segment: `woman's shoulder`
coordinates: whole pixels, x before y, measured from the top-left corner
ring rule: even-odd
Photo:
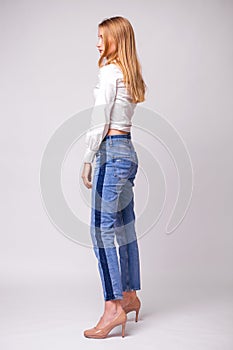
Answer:
[[[104,65],[99,68],[98,78],[100,82],[116,82],[122,79],[122,75],[121,71],[115,64],[111,63],[110,64]]]
[[[120,67],[115,63],[108,63],[110,64],[106,64],[100,67],[99,70],[102,74],[102,72],[108,74],[117,74],[122,73]]]

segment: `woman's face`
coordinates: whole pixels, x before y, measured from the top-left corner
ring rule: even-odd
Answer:
[[[102,53],[103,52],[105,47],[104,48],[103,35],[103,30],[102,28],[98,28],[98,39],[97,44],[96,46],[100,53],[101,55]],[[109,49],[108,54],[110,54],[116,49],[115,44],[114,42],[110,40],[110,45]]]

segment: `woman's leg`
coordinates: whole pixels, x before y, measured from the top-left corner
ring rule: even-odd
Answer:
[[[100,151],[99,155],[96,160],[96,165],[93,179],[92,192],[91,230],[91,235],[93,243],[95,254],[98,260],[98,265],[103,288],[105,303],[105,311],[98,324],[98,328],[102,326],[118,313],[122,312],[121,302],[123,298],[122,280],[118,262],[118,258],[116,248],[114,243],[119,199],[123,191],[127,195],[125,184],[130,181],[130,175],[132,172],[132,164],[130,160],[124,158],[125,150],[132,160],[134,157],[131,153],[130,144],[126,145],[125,142],[120,145],[125,147],[121,155],[122,147],[119,149],[117,143],[111,141],[106,145],[107,153],[104,147]],[[130,261],[136,260],[131,258],[136,252],[135,248],[137,245],[134,238],[135,232],[133,228],[128,231],[128,241],[126,244],[131,253],[129,255],[131,256]],[[132,205],[130,211],[127,212],[132,214]],[[132,233],[133,240],[129,241]],[[133,185],[131,181],[131,194]],[[136,289],[139,285],[135,282]],[[123,244],[122,252],[125,251]],[[130,273],[132,276],[133,270]]]
[[[120,271],[117,253],[114,241],[115,239],[115,230],[114,226],[116,220],[119,196],[122,188],[118,183],[118,179],[114,175],[114,167],[111,167],[111,163],[107,166],[105,162],[101,167],[95,169],[92,185],[92,197],[91,220],[91,235],[95,254],[98,260],[98,267],[101,279],[105,303],[105,306],[103,315],[96,326],[99,328],[103,327],[123,311],[120,301],[123,297]]]
[[[115,225],[115,230],[117,242],[119,246],[120,265],[121,271],[121,277],[123,293],[124,298],[126,298],[128,293],[131,296],[135,294],[135,292],[130,292],[141,289],[140,282],[140,265],[139,252],[135,227],[134,199],[134,195],[133,191],[134,181],[137,170],[137,164],[135,164],[135,170],[122,189],[119,198],[117,217]]]
[[[115,227],[114,229],[117,214],[118,202],[122,187],[118,183],[118,179],[114,175],[114,167],[111,166],[111,163],[107,164],[104,161],[102,166],[96,170],[94,174],[92,190],[91,228],[91,235],[95,254],[98,260],[98,266],[102,284],[104,297],[105,301],[123,299],[121,278],[117,253],[115,243]]]

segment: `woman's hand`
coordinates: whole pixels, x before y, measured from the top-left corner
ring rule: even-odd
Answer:
[[[91,163],[84,163],[83,169],[82,176],[81,176],[83,180],[85,186],[89,189],[92,187],[91,179],[92,165]]]

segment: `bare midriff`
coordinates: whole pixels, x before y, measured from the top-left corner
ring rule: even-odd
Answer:
[[[123,134],[127,134],[130,132],[127,132],[115,129],[109,129],[107,133],[107,135],[112,135]]]

